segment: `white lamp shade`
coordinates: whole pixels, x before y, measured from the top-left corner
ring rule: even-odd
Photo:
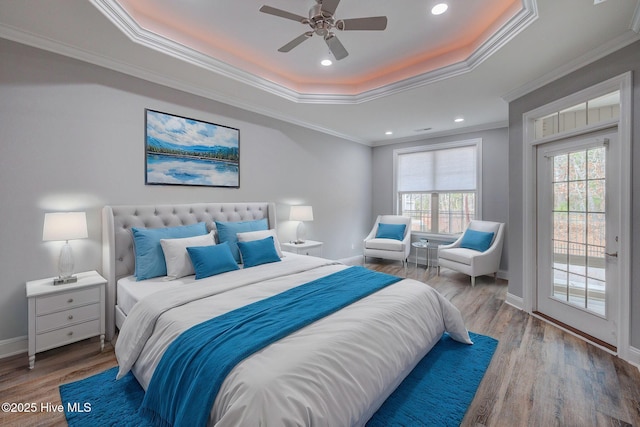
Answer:
[[[63,241],[77,239],[87,238],[88,234],[86,216],[86,212],[62,212],[58,213],[45,213],[43,232],[43,241]]]
[[[291,206],[290,215],[290,220],[295,221],[313,221],[313,212],[311,206]]]

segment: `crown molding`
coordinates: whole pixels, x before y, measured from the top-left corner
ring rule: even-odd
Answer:
[[[640,40],[640,0],[637,0],[635,9],[630,24],[629,28],[632,32],[626,33],[608,42],[580,57],[544,75],[539,78],[509,92],[501,97],[507,102],[511,102],[558,79],[614,52],[630,44]]]
[[[147,47],[218,74],[296,103],[321,104],[359,104],[413,89],[469,72],[478,66],[538,18],[538,13],[536,0],[522,0],[523,8],[487,40],[478,47],[466,60],[444,67],[373,89],[363,91],[357,94],[340,94],[308,93],[292,84],[288,87],[240,69],[141,27],[116,0],[91,0],[89,1],[132,41]]]
[[[167,77],[145,68],[135,66],[109,58],[37,35],[8,26],[0,24],[0,37],[9,40],[89,63],[147,81],[195,95],[251,112],[292,124],[363,145],[370,146],[371,142],[367,140],[335,131],[335,130],[297,119],[297,118],[269,109],[260,107],[247,103],[205,87],[187,84],[180,80]]]
[[[390,85],[384,87],[375,91],[370,91],[364,94],[362,102],[368,101],[382,97],[417,88],[426,85],[457,76],[471,71],[481,64],[536,20],[539,17],[536,0],[523,0],[523,8],[520,12],[510,19],[508,23],[495,33],[477,49],[471,55],[467,60],[445,67]]]
[[[640,34],[630,31],[622,35],[577,58],[530,82],[503,95],[502,99],[509,103],[529,93],[582,68],[630,44],[640,40]],[[638,15],[640,8],[636,8],[636,15]]]
[[[91,4],[105,16],[113,24],[132,41],[136,43],[185,62],[208,70],[220,75],[251,86],[291,101],[296,102],[298,97],[298,93],[288,88],[237,68],[182,44],[150,31],[140,26],[116,0],[90,0]]]

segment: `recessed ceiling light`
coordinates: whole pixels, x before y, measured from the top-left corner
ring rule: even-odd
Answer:
[[[332,65],[332,61],[329,59],[325,59],[321,61],[321,65],[326,66],[330,66]]]
[[[386,130],[385,135],[391,135],[394,133],[391,131],[387,131]]]
[[[464,118],[460,117],[455,119],[454,118],[454,122],[459,123],[464,121]]]
[[[431,13],[434,15],[438,15],[442,14],[448,9],[448,5],[445,3],[441,3],[436,5],[431,9]]]

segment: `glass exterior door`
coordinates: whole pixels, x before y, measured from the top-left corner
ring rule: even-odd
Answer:
[[[605,208],[606,192],[606,147],[599,146],[556,155],[552,156],[553,174],[553,198],[554,202],[552,211],[553,231],[553,297],[589,311],[604,316],[606,307],[605,255],[606,239],[605,226],[606,212]]]
[[[615,133],[547,144],[538,148],[538,258],[539,262],[537,299],[538,311],[607,343],[615,346],[615,325],[612,320],[616,311],[614,295],[616,291],[615,269],[609,267],[615,260],[617,243],[616,188],[608,178],[608,163],[611,156],[615,154]]]

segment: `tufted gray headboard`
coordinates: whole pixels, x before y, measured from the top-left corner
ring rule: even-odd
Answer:
[[[135,261],[131,228],[135,227],[156,228],[194,224],[200,222],[205,222],[209,230],[215,230],[215,221],[225,221],[230,222],[252,220],[267,218],[270,229],[276,229],[275,204],[266,202],[252,202],[250,203],[204,203],[165,205],[139,205],[107,206],[103,207],[103,263],[102,274],[107,280],[106,334],[108,341],[114,337],[115,329],[116,283],[118,279],[133,274],[135,266]]]

